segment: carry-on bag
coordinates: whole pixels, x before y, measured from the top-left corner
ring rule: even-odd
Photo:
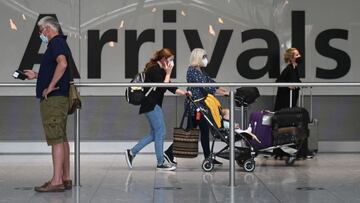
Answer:
[[[261,142],[262,143],[259,143],[253,140],[250,140],[251,145],[256,149],[263,149],[272,146],[272,137],[271,133],[272,129],[271,124],[271,120],[273,116],[273,113],[268,111],[259,111],[255,112],[250,113],[250,124],[252,128],[252,133],[256,135]]]
[[[272,119],[272,123],[273,129],[275,129],[283,127],[296,127],[308,129],[308,124],[310,120],[308,111],[304,108],[298,107],[294,107],[290,108],[285,108],[275,112],[275,113]]]
[[[319,128],[319,124],[317,119],[313,117],[313,104],[312,87],[310,87],[309,90],[310,101],[307,109],[309,109],[309,122],[307,126],[308,130],[308,137],[303,142],[303,146],[298,153],[299,156],[306,157],[313,154],[313,152],[317,153],[318,149]],[[304,90],[305,88],[301,88],[300,95],[300,107],[304,108],[305,107]]]
[[[296,144],[300,142],[298,141],[304,140],[308,137],[308,133],[309,133],[308,129],[295,127],[281,127],[283,128],[278,128],[272,131],[273,139],[273,144],[274,146],[287,144],[294,143]]]
[[[318,147],[319,129],[319,124],[317,119],[312,119],[312,122],[308,124],[309,130],[308,145],[308,149],[312,152],[318,153]]]
[[[309,128],[308,146],[308,150],[309,148],[310,152],[314,152],[317,153],[318,151],[319,130],[319,123],[318,119],[314,118],[313,117],[313,102],[312,87],[309,88],[310,96],[310,122],[308,126]]]

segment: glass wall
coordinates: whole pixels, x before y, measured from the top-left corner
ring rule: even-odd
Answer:
[[[1,19],[0,82],[17,82],[10,76],[16,67],[37,69],[41,54],[45,50],[45,45],[38,46],[40,42],[36,32],[36,23],[40,15],[55,14],[61,23],[63,31],[68,37],[68,42],[72,50],[76,64],[81,76],[80,82],[128,82],[133,75],[142,69],[155,50],[165,47],[170,47],[176,51],[176,69],[172,80],[176,82],[184,82],[190,51],[196,47],[206,48],[211,62],[207,68],[212,77],[219,82],[273,82],[284,66],[282,55],[287,48],[294,46],[299,48],[305,59],[305,64],[300,70],[304,82],[357,82],[360,75],[359,65],[360,41],[358,37],[360,33],[360,15],[354,5],[358,4],[356,0],[334,1],[322,0],[318,1],[272,0],[218,0],[200,1],[196,0],[172,1],[151,0],[139,1],[129,1],[107,0],[101,2],[93,0],[51,0],[47,1],[11,0],[2,0],[0,10]],[[109,88],[83,88],[82,95],[124,95],[122,90]],[[353,88],[342,89],[338,91],[320,87],[316,93],[325,95],[358,94]],[[32,89],[22,88],[18,90],[1,90],[0,95],[32,95]],[[262,90],[262,94],[271,95],[275,92],[271,88]],[[331,15],[332,11],[342,15]]]
[[[17,68],[38,70],[41,56],[46,48],[40,41],[36,24],[40,16],[49,15],[56,16],[61,23],[63,33],[68,36],[67,41],[71,49],[80,77],[76,82],[86,83],[129,82],[133,75],[141,70],[156,50],[166,46],[176,51],[176,63],[172,82],[185,82],[190,53],[193,48],[202,47],[207,50],[210,62],[206,70],[218,82],[273,82],[285,66],[282,56],[286,49],[294,46],[299,48],[306,61],[300,69],[303,82],[359,82],[360,74],[360,15],[357,0],[338,1],[334,0],[205,0],[185,0],[181,1],[165,0],[106,0],[102,1],[90,0],[0,0],[0,83],[34,83],[34,81],[25,81],[15,80],[11,75]],[[84,102],[82,113],[82,134],[85,140],[97,140],[136,139],[148,130],[144,118],[137,116],[138,108],[124,102],[124,88],[111,88],[81,87],[81,92]],[[42,132],[39,115],[38,102],[34,97],[35,91],[33,87],[0,88],[0,104],[3,108],[0,118],[0,140],[35,140],[42,139]],[[343,122],[338,132],[328,128],[321,135],[323,140],[355,140],[357,130],[351,127],[351,120],[358,116],[356,105],[360,92],[357,88],[333,88],[323,87],[312,89],[315,96],[314,112],[324,126],[333,126],[333,121],[327,115],[352,113]],[[176,125],[182,110],[182,99],[168,96],[165,101],[169,137],[171,133],[171,128]],[[260,88],[262,102],[260,108],[272,108],[273,96],[276,92],[276,88]],[[329,101],[345,101],[333,107],[321,105]],[[15,122],[26,128],[11,128]],[[128,128],[135,123],[137,128]],[[344,94],[342,100],[335,99]],[[68,127],[72,132],[72,121]],[[344,129],[345,135],[339,136]]]

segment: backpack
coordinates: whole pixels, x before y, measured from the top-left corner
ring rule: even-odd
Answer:
[[[140,105],[142,102],[146,97],[154,88],[152,87],[147,91],[146,92],[146,87],[132,86],[131,87],[127,87],[125,91],[125,98],[128,103],[135,105]],[[145,81],[145,72],[141,72],[137,74],[136,74],[132,80],[131,79],[130,83],[144,83]]]

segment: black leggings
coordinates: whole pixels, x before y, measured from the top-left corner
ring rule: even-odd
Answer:
[[[195,127],[199,126],[201,135],[200,137],[201,139],[201,144],[205,158],[208,158],[210,154],[209,134],[209,125],[205,118],[201,115],[201,117],[199,121],[197,121],[195,116],[192,116],[191,118],[192,124],[191,128],[197,128]],[[172,143],[166,151],[166,153],[172,157],[173,144]],[[190,127],[189,124],[188,122],[188,127]]]

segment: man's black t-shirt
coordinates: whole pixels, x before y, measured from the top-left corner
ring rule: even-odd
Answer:
[[[62,35],[57,35],[50,40],[47,46],[47,48],[42,58],[38,75],[36,89],[36,97],[40,99],[42,98],[42,93],[49,85],[54,75],[57,64],[56,58],[60,55],[64,55],[68,59],[71,54],[71,52],[66,42],[66,36]],[[68,96],[69,92],[69,83],[70,81],[69,68],[67,68],[63,75],[58,82],[55,87],[59,87],[59,89],[53,91],[47,96]],[[66,62],[69,64],[69,61]]]

